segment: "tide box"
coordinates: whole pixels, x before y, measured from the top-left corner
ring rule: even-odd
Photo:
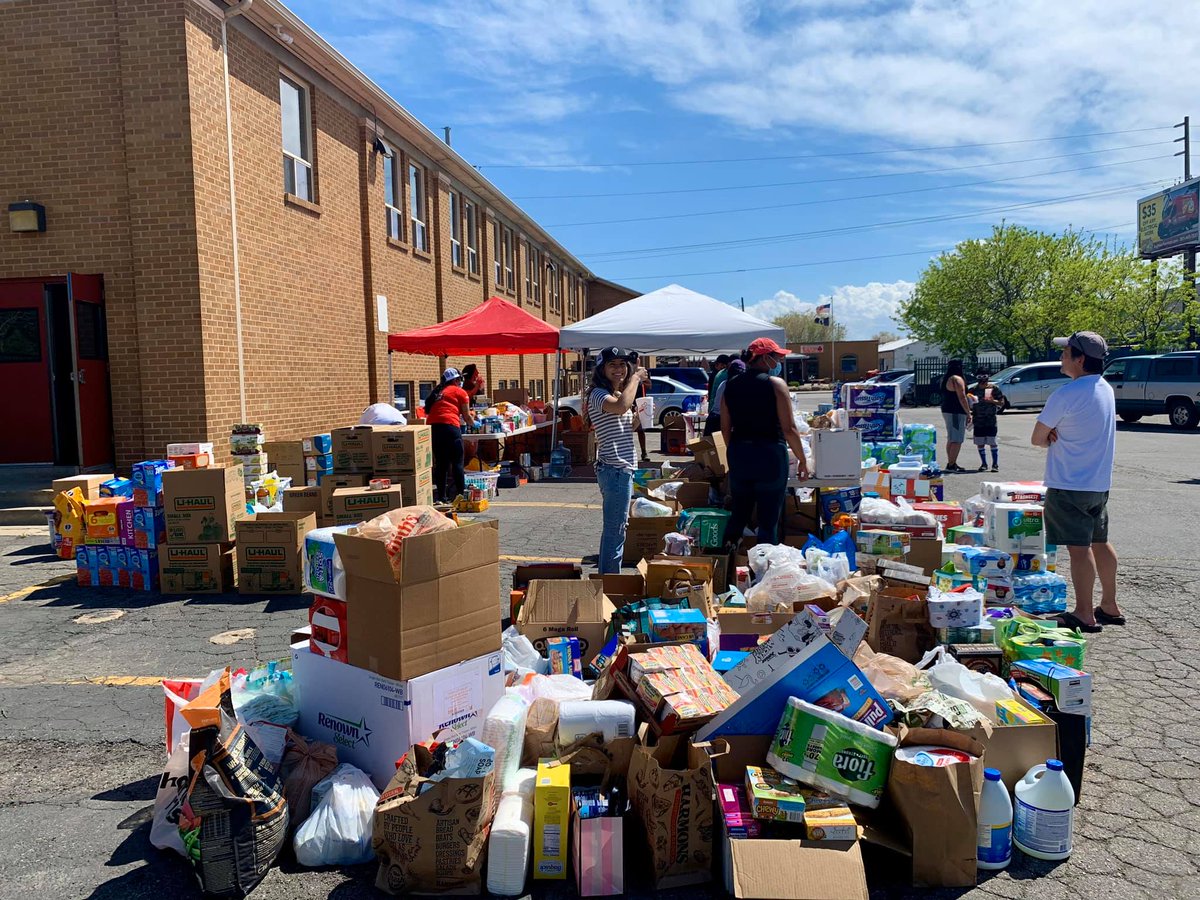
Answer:
[[[395,679],[314,653],[306,640],[291,645],[292,670],[299,699],[299,721],[296,729],[307,737],[335,745],[340,762],[349,762],[367,773],[378,788],[384,789],[396,771],[396,758],[408,748],[442,734],[445,739],[478,737],[487,713],[504,692],[504,677],[499,650],[447,666],[407,680]]]
[[[107,539],[119,544],[122,538],[123,512],[129,511],[130,529],[132,525],[131,511],[133,507],[132,500],[124,497],[102,497],[84,501],[83,523],[86,538]]]
[[[332,516],[334,525],[356,525],[374,518],[391,510],[404,506],[402,489],[398,484],[394,484],[387,488],[376,490],[366,487],[339,488],[332,491]]]
[[[376,426],[371,435],[372,468],[376,473],[415,474],[432,467],[431,428],[425,425],[408,425],[404,426]]]
[[[163,473],[163,493],[168,543],[228,543],[234,539],[236,522],[247,517],[243,468],[239,465],[198,469],[169,469]]]
[[[240,594],[298,594],[304,592],[303,565],[303,549],[305,535],[316,527],[316,518],[313,512],[262,512],[236,523],[238,586]]]
[[[161,592],[165,594],[193,594],[202,593],[217,594],[233,592],[235,580],[235,558],[231,544],[208,543],[198,544],[182,544],[172,543],[160,548],[158,556]]]
[[[372,434],[377,426],[367,425],[363,426],[353,426],[335,429],[331,433],[333,462],[336,472],[359,472],[370,473],[373,469],[373,457]]]

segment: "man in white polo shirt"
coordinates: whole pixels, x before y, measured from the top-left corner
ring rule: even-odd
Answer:
[[[1061,368],[1073,380],[1050,395],[1033,431],[1032,444],[1047,448],[1045,520],[1046,543],[1068,547],[1075,598],[1075,611],[1059,615],[1061,624],[1088,632],[1100,632],[1102,625],[1125,625],[1125,620],[1116,602],[1117,556],[1109,540],[1107,503],[1112,480],[1116,427],[1115,403],[1112,388],[1101,376],[1108,344],[1097,333],[1084,331],[1053,340],[1062,349]],[[1095,609],[1092,596],[1097,575],[1101,586],[1101,604]]]

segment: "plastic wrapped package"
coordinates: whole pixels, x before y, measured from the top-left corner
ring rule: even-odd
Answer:
[[[772,567],[789,565],[805,567],[804,555],[800,549],[781,544],[758,544],[751,548],[748,554],[748,563],[754,575],[756,580],[761,580]]]
[[[868,524],[917,525],[937,526],[937,519],[930,513],[916,510],[903,498],[898,498],[895,503],[876,497],[863,497],[859,509],[860,522]]]
[[[564,701],[591,699],[593,689],[580,679],[568,674],[558,674],[554,675],[531,675],[516,689],[530,704],[539,699],[547,699],[557,704]]]
[[[270,661],[267,666],[256,669],[247,675],[240,675],[232,679],[232,698],[237,717],[243,723],[265,722],[290,728],[298,722],[299,712],[291,672],[278,667],[276,662]]]
[[[502,784],[502,793],[506,795],[516,793],[526,797],[532,797],[536,781],[536,769],[527,767],[517,769],[513,775]]]
[[[308,818],[311,808],[312,791],[315,786],[334,771],[338,764],[336,748],[331,744],[310,740],[290,730],[281,768],[283,794],[288,803],[289,810],[293,823],[298,825]]]
[[[374,858],[372,843],[374,809],[380,795],[368,775],[350,764],[340,764],[332,774],[313,787],[312,798],[316,808],[297,830],[292,842],[297,860],[303,866],[353,865],[367,862]]]
[[[630,515],[635,518],[658,518],[671,517],[675,515],[671,508],[644,497],[639,497],[634,500]]]
[[[501,799],[492,822],[488,843],[488,853],[486,887],[490,894],[501,896],[517,896],[523,894],[529,866],[534,814],[532,779],[527,793],[506,793]]]
[[[682,481],[672,481],[659,485],[648,493],[650,497],[659,500],[674,500],[680,487],[685,483]]]
[[[549,674],[549,660],[541,656],[528,638],[518,632],[514,626],[510,626],[502,634],[503,663],[505,672],[545,674]]]
[[[558,726],[558,742],[565,747],[594,733],[602,734],[605,741],[636,736],[635,709],[631,703],[620,700],[579,700],[560,703]]]
[[[480,733],[480,740],[495,750],[495,783],[503,785],[515,776],[520,764],[525,728],[529,712],[529,702],[519,695],[507,694],[499,699],[488,712]]]
[[[453,521],[431,506],[409,506],[389,511],[360,525],[358,529],[359,536],[381,541],[385,544],[388,556],[397,579],[402,576],[402,549],[404,540],[418,535],[450,530],[457,527]]]
[[[853,660],[871,684],[885,699],[907,704],[933,689],[929,676],[911,663],[894,656],[873,651],[864,641],[856,650]]]
[[[797,603],[802,603],[824,597],[836,597],[837,591],[833,584],[807,572],[799,565],[790,564],[778,566],[772,566],[766,573],[746,594],[747,612],[754,614],[781,611],[792,611]]]

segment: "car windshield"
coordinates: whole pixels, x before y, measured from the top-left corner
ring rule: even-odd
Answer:
[[[1001,383],[1005,382],[1014,374],[1020,371],[1021,367],[1017,366],[1011,366],[1001,371],[990,379],[994,383]]]
[[[875,383],[889,383],[900,380],[913,372],[906,370],[904,371],[894,371],[881,373],[868,380]]]

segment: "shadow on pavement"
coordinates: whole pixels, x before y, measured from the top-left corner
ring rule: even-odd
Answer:
[[[154,801],[159,781],[159,776],[149,776],[144,779],[98,793],[90,799],[94,800],[127,802],[132,801]]]
[[[13,549],[3,555],[7,557],[32,557],[30,559],[10,564],[17,565],[29,562],[49,563],[58,561],[69,562],[68,560],[62,560],[42,543]]]

